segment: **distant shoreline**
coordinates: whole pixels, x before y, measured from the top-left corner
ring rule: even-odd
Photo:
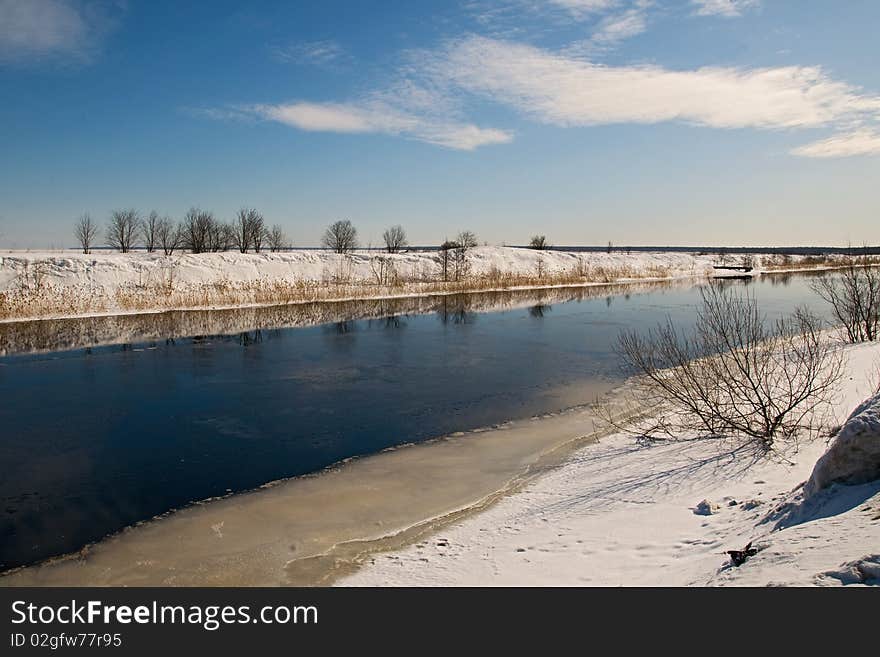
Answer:
[[[387,300],[486,292],[585,287],[709,278],[719,255],[675,252],[585,252],[525,249],[512,247],[475,247],[468,252],[460,273],[444,271],[438,252],[336,254],[325,251],[247,254],[229,252],[179,255],[95,253],[91,255],[38,253],[0,255],[0,319],[1,323],[184,311],[221,310],[303,304],[321,302],[334,303],[361,300]],[[807,256],[773,256],[757,261],[755,272],[776,274],[832,270],[841,266],[839,259]],[[739,260],[731,259],[724,262],[737,264]]]

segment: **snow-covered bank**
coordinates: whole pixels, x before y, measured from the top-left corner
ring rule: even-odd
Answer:
[[[805,445],[789,460],[753,462],[722,452],[708,441],[637,446],[631,436],[615,435],[576,452],[566,462],[496,505],[401,551],[375,555],[365,567],[340,583],[347,585],[821,585],[877,583],[880,575],[880,480],[853,485],[833,484],[805,500],[802,486],[827,446],[823,439]],[[849,371],[836,407],[841,420],[876,390],[880,343],[848,347]],[[854,420],[862,430],[875,424],[880,398],[875,397]],[[759,551],[739,567],[732,567],[726,551],[743,549],[749,542]],[[842,442],[849,441],[856,430],[850,424],[841,431]],[[879,434],[863,437],[861,445],[880,443]],[[834,449],[853,454],[835,444]]]
[[[589,284],[636,280],[700,277],[710,274],[716,255],[667,252],[643,253],[585,253],[485,246],[468,251],[466,269],[458,281],[442,281],[440,255],[437,251],[392,254],[365,252],[342,255],[319,250],[253,254],[230,252],[201,254],[95,253],[88,255],[74,253],[0,252],[0,321],[52,317],[66,317],[167,310],[249,306],[355,298],[397,297],[415,294],[571,284]]]

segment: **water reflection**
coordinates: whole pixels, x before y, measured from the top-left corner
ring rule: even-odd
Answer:
[[[552,310],[552,306],[544,304],[538,304],[529,308],[529,315],[534,318],[539,319],[543,319],[546,313],[548,313]]]
[[[690,287],[693,283],[654,282],[627,286],[615,285],[447,295],[443,296],[314,303],[214,311],[175,311],[159,313],[4,323],[0,325],[0,356],[30,353],[63,351],[117,345],[124,350],[145,343],[162,343],[173,346],[180,338],[190,338],[195,344],[219,339],[223,336],[234,336],[243,347],[264,340],[263,331],[326,324],[336,334],[346,334],[354,330],[353,320],[372,319],[383,321],[385,328],[398,329],[406,326],[406,317],[434,313],[445,324],[472,324],[476,319],[475,313],[522,307],[544,307],[543,313],[553,304],[604,297],[609,306],[614,295],[624,292],[628,295],[673,287]]]

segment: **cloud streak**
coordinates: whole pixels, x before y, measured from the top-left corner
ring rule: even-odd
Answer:
[[[425,64],[437,75],[450,81],[459,88],[509,106],[542,123],[568,127],[623,123],[647,124],[676,121],[717,128],[750,128],[773,129],[816,127],[880,112],[880,98],[862,95],[852,86],[832,80],[818,67],[787,67],[752,69],[711,67],[680,71],[654,66],[605,66],[525,45],[472,36],[452,43],[442,55]]]
[[[425,116],[412,113],[377,99],[368,99],[360,102],[346,103],[319,103],[303,101],[279,104],[261,104],[238,108],[237,112],[276,122],[309,132],[331,132],[347,134],[370,133],[400,136],[451,149],[469,151],[481,146],[511,142],[513,135],[509,131],[480,127],[470,123],[445,119],[437,116]]]
[[[731,18],[741,16],[744,11],[759,4],[759,0],[691,0],[691,4],[695,6],[695,14],[703,16],[710,16],[714,15]]]
[[[21,63],[57,58],[83,63],[88,62],[98,48],[103,37],[114,25],[113,6],[103,3],[74,0],[0,0],[0,62]]]
[[[647,31],[647,19],[645,11],[646,7],[642,2],[636,6],[618,14],[611,14],[601,21],[596,32],[590,40],[600,46],[606,46],[613,45]]]
[[[617,0],[547,0],[550,5],[566,10],[577,20],[583,20],[591,15],[607,11],[614,8],[617,4]]]
[[[793,149],[792,154],[810,158],[839,158],[857,156],[880,155],[880,133],[871,129],[861,129],[847,133],[843,133]]]
[[[327,67],[335,65],[348,60],[348,55],[346,51],[340,44],[333,40],[321,40],[317,41],[305,42],[292,44],[285,46],[275,46],[269,49],[274,60],[284,63],[311,64]]]

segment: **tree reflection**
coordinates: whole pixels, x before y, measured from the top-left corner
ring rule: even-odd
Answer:
[[[529,308],[529,315],[534,318],[539,319],[543,319],[546,313],[552,312],[552,306],[543,304],[538,304]]]

